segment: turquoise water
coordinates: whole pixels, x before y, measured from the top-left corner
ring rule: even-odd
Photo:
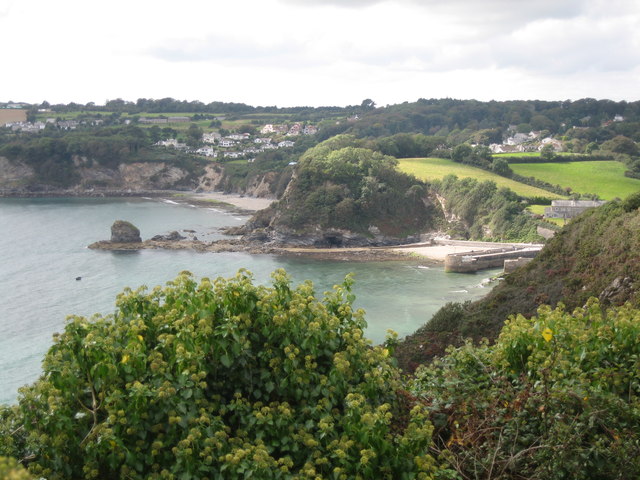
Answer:
[[[190,207],[157,200],[128,199],[0,199],[0,403],[14,402],[19,387],[36,379],[40,373],[40,363],[51,342],[51,335],[64,329],[66,315],[108,314],[113,312],[115,296],[125,287],[162,285],[183,270],[189,270],[199,277],[233,276],[240,267],[254,272],[256,282],[268,284],[272,270],[282,267],[287,270],[296,285],[307,279],[313,280],[318,295],[340,282],[348,272],[355,272],[356,306],[366,309],[368,325],[367,335],[374,342],[383,341],[387,329],[393,329],[403,336],[420,327],[444,302],[477,299],[488,292],[480,283],[494,272],[482,272],[476,275],[445,274],[441,266],[419,267],[407,262],[334,262],[239,253],[198,253],[187,251],[147,250],[127,253],[89,250],[85,247],[94,241],[109,238],[111,224],[118,219],[128,220],[139,227],[144,238],[174,230],[193,229],[200,240],[221,238],[220,227],[242,224],[247,218],[214,209]]]

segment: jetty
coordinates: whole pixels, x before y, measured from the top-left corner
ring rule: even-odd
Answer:
[[[453,253],[446,256],[444,268],[446,272],[470,273],[485,269],[503,267],[506,274],[509,273],[532,260],[539,253],[543,246],[540,244],[494,244],[490,246],[493,248],[487,248],[487,243],[483,242],[477,248],[473,248],[468,251]]]

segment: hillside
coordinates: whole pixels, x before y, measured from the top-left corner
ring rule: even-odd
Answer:
[[[393,158],[368,149],[354,146],[354,138],[346,136],[337,136],[310,149],[301,156],[293,176],[280,200],[258,214],[247,224],[252,236],[259,236],[286,243],[295,243],[336,246],[397,243],[417,234],[434,229],[441,214],[429,195],[427,185],[412,176],[399,172],[396,168],[397,161]]]
[[[627,301],[639,303],[640,262],[638,253],[640,249],[640,193],[621,201],[613,201],[597,209],[589,210],[565,226],[545,247],[535,260],[508,276],[483,299],[475,303],[459,304],[448,304],[435,314],[431,320],[401,343],[396,353],[402,368],[409,370],[437,355],[441,355],[448,344],[460,344],[463,338],[478,340],[484,337],[492,340],[496,338],[508,316],[517,313],[530,317],[541,304],[557,305],[561,301],[569,311],[585,304],[590,297],[598,297],[603,306],[619,305]]]

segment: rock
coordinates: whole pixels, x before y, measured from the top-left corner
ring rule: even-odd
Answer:
[[[151,240],[156,241],[176,241],[183,240],[187,237],[185,237],[181,235],[176,231],[171,231],[169,234],[165,235],[157,235],[151,238]]]
[[[116,220],[111,227],[111,243],[138,243],[142,242],[139,229],[129,222],[121,220]]]
[[[616,277],[609,286],[604,289],[599,296],[599,299],[602,304],[621,304],[629,298],[634,289],[634,287],[632,279],[628,277]]]

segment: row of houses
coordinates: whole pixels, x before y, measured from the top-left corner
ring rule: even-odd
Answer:
[[[563,151],[564,147],[563,143],[559,140],[550,137],[546,137],[540,140],[540,132],[531,131],[527,134],[523,133],[517,133],[505,139],[502,144],[491,144],[489,147],[492,153],[509,153],[532,152],[540,151],[547,145],[551,145],[556,152],[560,152]]]
[[[49,118],[44,122],[40,121],[34,122],[10,122],[3,125],[15,132],[32,133],[36,133],[45,129],[48,124],[64,130],[75,130],[80,124],[87,124],[87,122],[79,122],[75,120],[63,120],[57,121],[53,118]],[[96,119],[88,123],[95,126],[102,124],[104,120]]]
[[[300,123],[296,123],[291,126],[284,125],[268,124],[265,125],[260,129],[260,133],[264,135],[267,134],[283,134],[289,136],[296,136],[302,134],[307,135],[311,135],[316,134],[318,130],[316,126],[312,125],[306,125],[304,126]]]
[[[254,156],[267,150],[293,147],[296,143],[287,139],[273,144],[270,139],[260,139],[264,142],[255,142],[259,139],[254,140],[254,144],[237,151],[225,150],[237,145],[233,139],[227,137],[218,139],[218,148],[209,145],[196,149],[191,149],[185,144],[180,142],[176,139],[166,139],[158,142],[154,145],[174,148],[183,151],[213,158],[237,158]],[[223,147],[225,151],[218,150]]]

